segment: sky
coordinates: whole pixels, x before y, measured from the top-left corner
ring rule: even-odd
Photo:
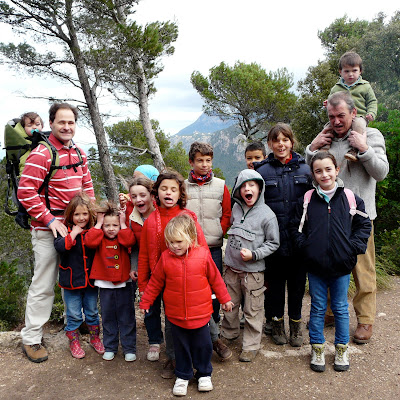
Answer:
[[[366,0],[362,2],[338,0],[331,2],[316,0],[297,1],[293,0],[280,1],[250,0],[204,0],[200,1],[180,0],[141,0],[134,17],[138,23],[145,24],[149,22],[170,20],[178,23],[179,35],[175,45],[175,54],[163,59],[164,69],[155,81],[157,92],[150,101],[150,117],[157,120],[165,133],[172,135],[195,121],[202,113],[202,100],[190,83],[190,77],[193,71],[199,71],[204,75],[208,75],[209,69],[223,62],[232,65],[237,61],[248,63],[257,62],[267,71],[274,71],[285,66],[296,82],[305,77],[308,68],[324,58],[324,53],[317,35],[335,20],[346,15],[351,19],[365,19],[371,21],[381,10],[390,18],[399,7],[395,1]],[[74,98],[76,92],[67,85],[48,78],[43,79],[12,71],[0,64],[0,119],[3,123],[28,111],[37,111],[46,122],[45,126],[48,130],[48,101],[24,99],[22,95],[35,96],[52,96]],[[137,120],[139,113],[138,106],[120,107],[107,97],[100,100],[101,111],[110,111],[116,116],[105,123],[110,124],[129,118]],[[93,133],[79,125],[75,141],[86,147],[95,142]],[[14,36],[7,26],[0,25],[0,34],[3,42],[23,40]]]

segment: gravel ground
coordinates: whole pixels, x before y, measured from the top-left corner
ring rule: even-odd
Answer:
[[[299,399],[303,400],[318,399],[385,399],[400,399],[400,278],[394,277],[392,289],[378,293],[377,321],[374,327],[373,341],[365,345],[350,344],[351,366],[348,372],[338,373],[333,370],[333,340],[334,328],[325,329],[328,348],[327,355],[327,367],[325,373],[315,373],[309,369],[309,354],[308,333],[304,325],[305,346],[296,350],[288,345],[275,346],[269,337],[263,335],[261,351],[253,363],[240,363],[238,359],[241,347],[241,339],[229,343],[233,351],[233,358],[225,362],[220,362],[214,353],[213,358],[213,377],[214,391],[207,393],[198,393],[195,381],[189,383],[187,399],[211,399],[228,400],[237,399]],[[160,377],[164,354],[159,363],[146,361],[147,339],[141,315],[138,315],[138,361],[128,364],[119,353],[112,362],[106,362],[89,347],[88,338],[84,338],[84,347],[87,353],[85,359],[77,360],[71,357],[64,333],[53,327],[48,327],[44,338],[49,351],[49,360],[40,364],[31,363],[22,355],[19,332],[0,333],[0,368],[2,372],[0,380],[0,399],[40,399],[47,400],[60,398],[79,399],[162,399],[175,398],[172,394],[173,380],[165,380]],[[309,311],[310,297],[304,296],[304,321]],[[352,310],[351,315],[351,335],[355,330],[356,320]]]

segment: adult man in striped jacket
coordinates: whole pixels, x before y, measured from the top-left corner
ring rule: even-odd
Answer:
[[[63,222],[63,212],[70,201],[76,194],[83,191],[94,199],[94,191],[90,173],[87,166],[87,159],[85,154],[81,149],[77,149],[72,139],[75,134],[77,115],[77,109],[67,103],[54,103],[49,110],[49,118],[51,130],[49,141],[56,149],[59,157],[59,165],[66,167],[57,170],[48,183],[48,197],[50,205],[50,210],[46,205],[44,192],[38,193],[39,189],[50,172],[50,168],[53,162],[53,156],[47,145],[40,144],[33,150],[27,159],[21,177],[18,190],[18,199],[32,217],[31,225],[32,243],[35,258],[34,273],[28,293],[25,315],[25,326],[21,332],[23,344],[23,350],[29,360],[37,363],[47,360],[48,356],[47,351],[42,345],[43,326],[48,320],[51,313],[54,297],[54,287],[58,273],[59,258],[54,246],[54,239],[58,233],[64,237],[68,234],[67,229]],[[79,164],[81,157],[83,163],[73,168],[68,168],[74,164]]]

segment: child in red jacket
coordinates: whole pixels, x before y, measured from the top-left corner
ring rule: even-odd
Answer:
[[[209,320],[213,311],[211,295],[213,290],[224,310],[231,311],[233,305],[231,301],[224,282],[207,248],[198,245],[196,224],[189,215],[182,214],[168,221],[164,234],[168,249],[164,251],[152,274],[140,303],[140,307],[144,312],[149,310],[151,305],[164,288],[163,297],[166,315],[172,326],[176,363],[175,374],[177,378],[173,390],[173,394],[179,396],[186,395],[188,383],[193,376],[193,368],[195,368],[199,391],[209,391],[213,389],[211,378],[212,367],[211,358],[213,349],[210,335]]]
[[[120,338],[126,361],[136,361],[136,324],[133,298],[134,294],[130,277],[130,265],[129,250],[136,242],[134,234],[126,225],[126,219],[125,212],[119,212],[108,202],[105,209],[97,213],[97,224],[86,233],[85,242],[87,247],[96,249],[90,278],[95,280],[95,285],[99,287],[100,300],[103,330],[103,341],[105,349],[103,360],[112,360],[117,352]]]

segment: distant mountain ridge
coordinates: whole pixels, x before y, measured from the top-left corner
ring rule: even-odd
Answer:
[[[232,188],[236,177],[240,171],[246,168],[244,153],[247,143],[245,138],[238,125],[223,121],[216,117],[210,117],[203,113],[197,120],[170,138],[172,145],[181,142],[185,150],[189,151],[191,144],[195,141],[200,141],[210,143],[214,149],[214,153],[213,166],[219,168],[223,171],[226,181],[227,187]]]

